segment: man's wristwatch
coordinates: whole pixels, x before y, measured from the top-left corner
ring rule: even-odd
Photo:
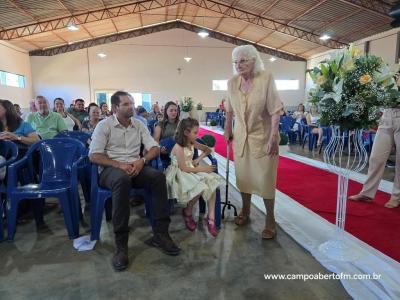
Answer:
[[[146,160],[147,161],[145,157],[142,157],[142,159],[144,163],[145,164],[146,164]]]

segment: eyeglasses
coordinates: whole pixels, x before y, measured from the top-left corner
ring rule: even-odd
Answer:
[[[232,62],[234,64],[232,65],[244,64],[252,60],[253,59],[240,59],[242,60],[237,61],[239,60],[236,60]]]

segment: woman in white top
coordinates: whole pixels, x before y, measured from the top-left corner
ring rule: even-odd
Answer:
[[[318,137],[317,146],[320,146],[321,144],[323,132],[322,128],[319,125],[319,123],[320,115],[319,115],[317,107],[314,105],[312,105],[309,112],[306,116],[307,124],[312,127],[312,133],[314,134],[318,134]]]
[[[298,106],[297,111],[296,111],[292,114],[292,118],[295,119],[295,123],[293,126],[293,130],[295,131],[299,130],[299,125],[300,127],[301,121],[302,119],[306,118],[305,112],[305,108],[303,104],[301,102]]]
[[[68,131],[73,131],[74,127],[77,126],[79,130],[81,128],[81,124],[79,120],[70,114],[68,114],[65,110],[64,100],[61,98],[55,98],[54,101],[54,112],[55,112],[59,113],[62,117],[68,129]]]

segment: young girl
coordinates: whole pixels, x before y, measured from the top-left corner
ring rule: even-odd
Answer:
[[[175,136],[176,144],[172,150],[171,155],[171,164],[166,171],[166,176],[168,189],[169,199],[176,199],[180,202],[187,203],[187,207],[182,210],[182,213],[187,229],[191,231],[195,230],[197,225],[192,216],[193,207],[202,195],[208,202],[208,213],[205,220],[209,233],[215,237],[218,233],[215,223],[215,212],[216,188],[224,183],[224,180],[214,172],[215,166],[210,165],[200,166],[199,162],[207,155],[203,152],[196,160],[193,160],[194,151],[199,125],[198,121],[191,118],[180,120]]]

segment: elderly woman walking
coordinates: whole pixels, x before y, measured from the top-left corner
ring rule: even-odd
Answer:
[[[263,63],[257,50],[252,45],[245,45],[234,48],[232,55],[234,76],[228,81],[228,97],[225,107],[226,111],[225,138],[228,142],[232,137],[234,142],[233,148],[236,180],[237,186],[241,194],[243,204],[241,212],[235,219],[235,223],[239,226],[247,224],[249,220],[252,194],[256,194],[264,199],[267,214],[266,215],[265,227],[262,233],[262,239],[273,239],[276,235],[276,226],[274,214],[274,210],[279,144],[279,128],[280,112],[283,107],[278,95],[272,75],[265,71]],[[232,136],[232,124],[233,116],[235,116],[235,127]]]

